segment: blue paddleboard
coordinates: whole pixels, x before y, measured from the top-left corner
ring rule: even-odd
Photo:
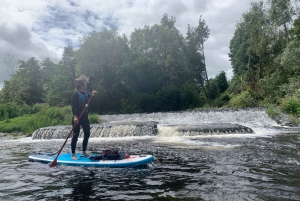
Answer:
[[[78,166],[85,166],[104,167],[117,168],[128,167],[143,166],[153,162],[154,158],[152,155],[131,155],[129,156],[131,157],[120,160],[94,160],[89,158],[91,157],[86,157],[80,154],[76,154],[78,160],[73,160],[71,157],[72,153],[63,153],[65,154],[60,154],[57,160],[57,165]],[[52,163],[56,156],[56,154],[48,154],[42,153],[44,154],[37,153],[39,154],[34,154],[29,156],[28,160],[32,162],[51,163]]]

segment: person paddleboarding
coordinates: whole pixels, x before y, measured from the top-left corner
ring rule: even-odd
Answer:
[[[80,131],[80,126],[82,127],[84,134],[84,136],[82,144],[82,155],[85,156],[89,156],[89,155],[86,151],[90,134],[90,125],[88,117],[88,109],[85,110],[80,119],[78,119],[86,104],[90,97],[96,95],[97,91],[93,90],[91,94],[87,89],[87,85],[89,82],[89,78],[83,75],[76,79],[75,80],[75,84],[76,92],[73,93],[71,99],[72,115],[73,113],[72,123],[73,127],[75,125],[73,132],[73,136],[71,141],[71,145],[72,159],[74,160],[78,160],[78,159],[75,153],[77,143]]]

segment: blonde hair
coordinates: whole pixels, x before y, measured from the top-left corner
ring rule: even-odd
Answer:
[[[78,89],[82,86],[85,84],[83,83],[89,83],[89,77],[88,77],[84,75],[79,76],[81,77],[76,78],[74,84],[75,84],[75,88]]]

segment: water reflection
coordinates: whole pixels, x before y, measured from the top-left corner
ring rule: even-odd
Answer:
[[[72,192],[70,196],[70,199],[75,201],[84,200],[89,200],[96,196],[94,189],[94,185],[97,183],[95,179],[93,171],[88,174],[90,175],[86,175],[86,173],[80,173],[80,172],[74,174],[71,179],[68,180],[67,185],[68,187],[69,185],[72,189]]]
[[[102,140],[90,140],[89,151],[93,151],[113,147],[130,149],[132,154],[152,154],[156,157],[154,163],[144,169],[122,168],[118,169],[102,168],[89,168],[61,166],[50,168],[45,164],[28,162],[27,157],[32,153],[38,150],[51,153],[57,151],[61,145],[60,141],[43,141],[35,142],[7,141],[0,144],[0,151],[4,153],[0,159],[0,192],[1,200],[112,200],[252,200],[300,200],[300,175],[299,166],[300,156],[297,151],[300,143],[299,133],[281,134],[265,137],[244,137],[240,136],[188,138],[170,139],[140,139],[114,140],[110,139]],[[67,145],[64,152],[70,151]]]

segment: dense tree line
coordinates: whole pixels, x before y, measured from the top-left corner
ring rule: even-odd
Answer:
[[[230,42],[230,51],[229,55],[233,70],[233,77],[229,82],[224,71],[220,72],[216,77],[208,79],[207,72],[212,66],[206,67],[204,45],[209,36],[210,31],[204,20],[200,17],[198,27],[188,26],[185,38],[175,26],[176,21],[174,17],[169,18],[167,14],[163,15],[160,23],[135,29],[128,38],[113,29],[108,29],[86,35],[79,39],[79,46],[76,50],[72,47],[66,47],[60,62],[56,65],[49,59],[39,62],[35,58],[31,58],[26,61],[20,61],[18,70],[14,72],[10,80],[6,81],[0,93],[0,103],[10,102],[31,104],[46,103],[52,106],[65,106],[70,104],[70,97],[74,88],[73,84],[74,78],[80,75],[86,75],[90,77],[89,88],[97,90],[98,94],[91,108],[100,114],[169,111],[176,111],[200,107],[246,107],[272,105],[277,105],[296,116],[300,116],[300,59],[300,18],[296,4],[299,0],[268,0],[251,3],[250,9],[244,13],[238,22],[233,37]]]
[[[61,61],[57,65],[48,58],[40,62],[33,58],[20,62],[19,68],[15,71],[10,80],[6,81],[0,95],[1,103],[11,102],[24,103],[31,105],[38,103],[46,103],[52,106],[65,106],[69,104],[71,95],[74,90],[74,79],[80,75],[87,75],[90,79],[89,88],[99,92],[91,108],[101,114],[106,113],[123,113],[169,111],[176,111],[190,108],[201,107],[217,93],[209,90],[207,74],[204,57],[204,42],[209,38],[209,30],[203,19],[199,18],[199,24],[196,28],[188,26],[187,36],[183,37],[175,25],[176,21],[174,17],[169,18],[167,14],[164,14],[159,24],[135,29],[131,34],[129,39],[124,35],[120,35],[115,29],[107,29],[99,32],[95,31],[79,39],[79,47],[76,51],[73,47],[65,47]],[[227,80],[224,72],[222,72],[220,82],[214,85],[220,93],[227,89]]]
[[[300,88],[299,70],[300,66],[299,53],[300,42],[299,38],[300,22],[300,18],[297,5],[298,1],[284,0],[268,0],[259,2],[252,3],[250,9],[242,15],[241,19],[236,26],[235,32],[230,44],[230,52],[229,56],[232,64],[234,75],[229,87],[228,92],[232,97],[229,105],[236,106],[250,106],[274,104],[281,105],[288,99],[296,100],[295,103],[299,102],[296,96],[297,92]],[[292,107],[298,107],[290,102]],[[300,117],[300,106],[299,109],[299,115]]]

